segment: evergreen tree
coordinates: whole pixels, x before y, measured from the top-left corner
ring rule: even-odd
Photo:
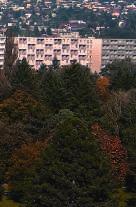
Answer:
[[[32,171],[28,170],[28,174],[18,181],[19,183],[15,180],[16,186],[19,186],[19,190],[23,190],[23,195],[22,200],[26,206],[41,207],[51,207],[49,206],[64,207],[110,207],[114,206],[111,198],[111,194],[114,188],[113,184],[109,165],[107,164],[107,160],[101,152],[97,142],[94,139],[92,135],[90,135],[86,127],[82,121],[71,113],[67,111],[61,120],[58,124],[55,134],[52,139],[52,141],[42,155],[41,159],[33,169]]]
[[[35,72],[27,62],[25,58],[22,60],[17,62],[16,69],[15,68],[14,73],[12,77],[12,85],[16,88],[24,88],[30,90],[35,87]]]
[[[60,65],[59,61],[56,56],[55,56],[52,62],[52,68],[55,70],[59,69],[59,65]]]
[[[122,110],[122,114],[120,122],[121,128],[121,132],[122,142],[126,148],[128,152],[128,161],[129,169],[128,174],[126,180],[126,188],[128,192],[132,194],[131,198],[130,198],[128,203],[132,203],[133,204],[127,206],[135,206],[136,204],[136,187],[135,189],[136,183],[136,142],[136,91],[135,89],[131,89],[131,90],[127,92],[127,102],[126,106],[124,106]]]
[[[64,107],[65,109],[66,97],[66,93],[64,89],[63,82],[60,75],[60,71],[55,71],[51,69],[49,69],[49,70],[45,72],[42,78],[41,88],[42,90],[42,95],[44,99],[53,110],[54,111],[56,111]]]
[[[61,69],[56,71],[51,69],[47,71],[46,72],[42,78],[41,89],[42,87],[42,93],[44,98],[53,109],[58,110],[66,108],[71,110],[87,120],[93,119],[92,120],[92,121],[95,119],[99,112],[99,104],[98,97],[96,91],[96,82],[95,78],[96,77],[91,74],[89,69],[79,64],[74,63],[70,66],[64,67],[61,71]]]
[[[43,75],[47,69],[47,66],[45,64],[41,64],[40,69],[39,67],[38,73],[41,75]]]
[[[67,66],[62,70],[61,75],[62,79],[64,83],[65,91],[67,91],[67,101],[66,106],[71,110],[77,113],[81,116],[86,119],[94,118],[95,120],[95,116],[98,115],[99,108],[99,104],[98,97],[96,91],[96,83],[95,76],[90,72],[89,68],[82,66],[79,64],[75,63],[71,64],[73,65]]]
[[[111,87],[113,90],[117,90],[121,89],[122,90],[126,90],[126,91],[132,88],[135,88],[136,86],[136,64],[132,63],[130,59],[127,59],[123,60],[118,60],[114,61],[112,64],[107,65],[105,71],[104,69],[104,74],[108,73],[107,74],[109,77],[110,75],[111,83]]]

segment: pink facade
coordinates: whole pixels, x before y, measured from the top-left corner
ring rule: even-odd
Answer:
[[[92,72],[96,72],[99,73],[101,68],[101,64],[102,50],[102,39],[93,39],[92,43],[92,47],[90,52],[91,54],[90,62],[91,60],[91,66]]]
[[[99,73],[101,68],[117,59],[123,60],[127,57],[131,59],[136,64],[136,39],[97,39],[93,37],[89,37],[85,38],[80,37],[78,33],[70,33],[62,35],[55,37],[16,37],[16,42],[18,46],[18,55],[20,60],[26,58],[28,62],[31,66],[37,70],[43,62],[48,66],[52,65],[52,62],[55,57],[57,58],[61,66],[70,65],[74,61],[76,61],[82,65],[87,66],[92,70],[90,71]],[[0,69],[3,69],[4,60],[5,42],[5,38],[2,34],[0,37]]]
[[[52,37],[48,37],[44,38],[40,37],[18,37],[17,40],[18,47],[19,57],[20,60],[24,58],[26,58],[30,65],[36,69],[39,69],[40,65],[43,63],[47,65],[47,66],[52,65],[52,60],[53,60],[55,56],[59,62],[61,66],[69,65],[74,61],[76,61],[82,65],[90,67],[93,71],[98,70],[98,67],[100,67],[100,59],[98,63],[97,61],[96,63],[96,53],[99,58],[100,56],[100,49],[98,48],[100,45],[100,41],[97,43],[96,39],[91,37],[87,38],[82,38],[79,36],[67,35],[69,36]],[[97,48],[94,48],[96,44]]]

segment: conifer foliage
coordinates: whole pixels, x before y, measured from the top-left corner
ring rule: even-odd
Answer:
[[[111,174],[110,167],[107,163],[107,161],[96,142],[92,135],[90,135],[86,127],[82,121],[73,114],[67,112],[67,116],[65,113],[65,118],[58,123],[58,126],[51,143],[49,145],[45,151],[42,155],[41,161],[37,164],[33,173],[29,173],[22,183],[26,183],[26,179],[29,180],[29,183],[22,194],[25,195],[23,199],[25,199],[26,206],[30,206],[37,207],[37,206],[44,207],[44,206],[48,207],[52,206],[61,207],[75,206],[88,207],[93,207],[112,206],[113,202],[110,196],[110,194],[114,188],[114,186],[111,178]]]

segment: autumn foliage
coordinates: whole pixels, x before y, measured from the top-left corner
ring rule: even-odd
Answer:
[[[41,118],[45,112],[45,115],[48,111],[47,107],[45,107],[29,93],[22,90],[16,90],[12,95],[4,100],[0,103],[0,111],[1,117],[8,118],[9,118],[13,121],[23,121],[28,120],[31,118],[29,117]]]
[[[26,168],[31,166],[33,161],[37,159],[40,155],[41,151],[47,146],[47,142],[46,141],[42,142],[40,141],[36,141],[38,142],[32,143],[23,144],[20,149],[18,149],[13,153],[12,158],[12,162],[13,162],[15,167],[24,167]]]
[[[12,154],[11,158],[11,162],[12,164],[7,173],[7,179],[12,178],[10,177],[14,176],[15,172],[19,170],[23,170],[23,172],[26,168],[26,170],[32,167],[36,160],[37,161],[40,157],[40,155],[42,152],[47,146],[48,141],[35,141],[37,142],[33,143],[22,144],[22,146],[14,151]]]
[[[126,163],[127,156],[127,152],[126,150],[121,143],[120,138],[116,136],[113,136],[107,133],[98,123],[92,125],[92,132],[98,140],[100,144],[101,148],[105,153],[108,157],[111,163],[112,171],[113,175],[117,180],[122,181],[125,179],[128,168],[127,161]]]
[[[96,84],[97,90],[100,96],[103,100],[107,100],[107,99],[109,96],[109,91],[110,81],[108,77],[101,77],[97,79]]]

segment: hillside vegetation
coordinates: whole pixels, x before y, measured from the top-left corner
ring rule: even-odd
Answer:
[[[130,60],[116,61],[108,66],[98,74],[92,74],[88,68],[76,63],[62,68],[58,65],[54,65],[48,69],[44,64],[39,71],[33,70],[28,64],[25,59],[16,64],[10,72],[6,71],[4,75],[0,76],[2,85],[0,89],[1,93],[0,110],[0,180],[1,187],[0,190],[1,199],[3,195],[3,191],[2,184],[8,183],[9,193],[8,198],[14,200],[4,200],[0,202],[0,207],[19,207],[14,201],[23,205],[23,207],[49,207],[53,206],[60,207],[76,206],[89,207],[132,207],[136,206],[136,113],[136,66]]]

